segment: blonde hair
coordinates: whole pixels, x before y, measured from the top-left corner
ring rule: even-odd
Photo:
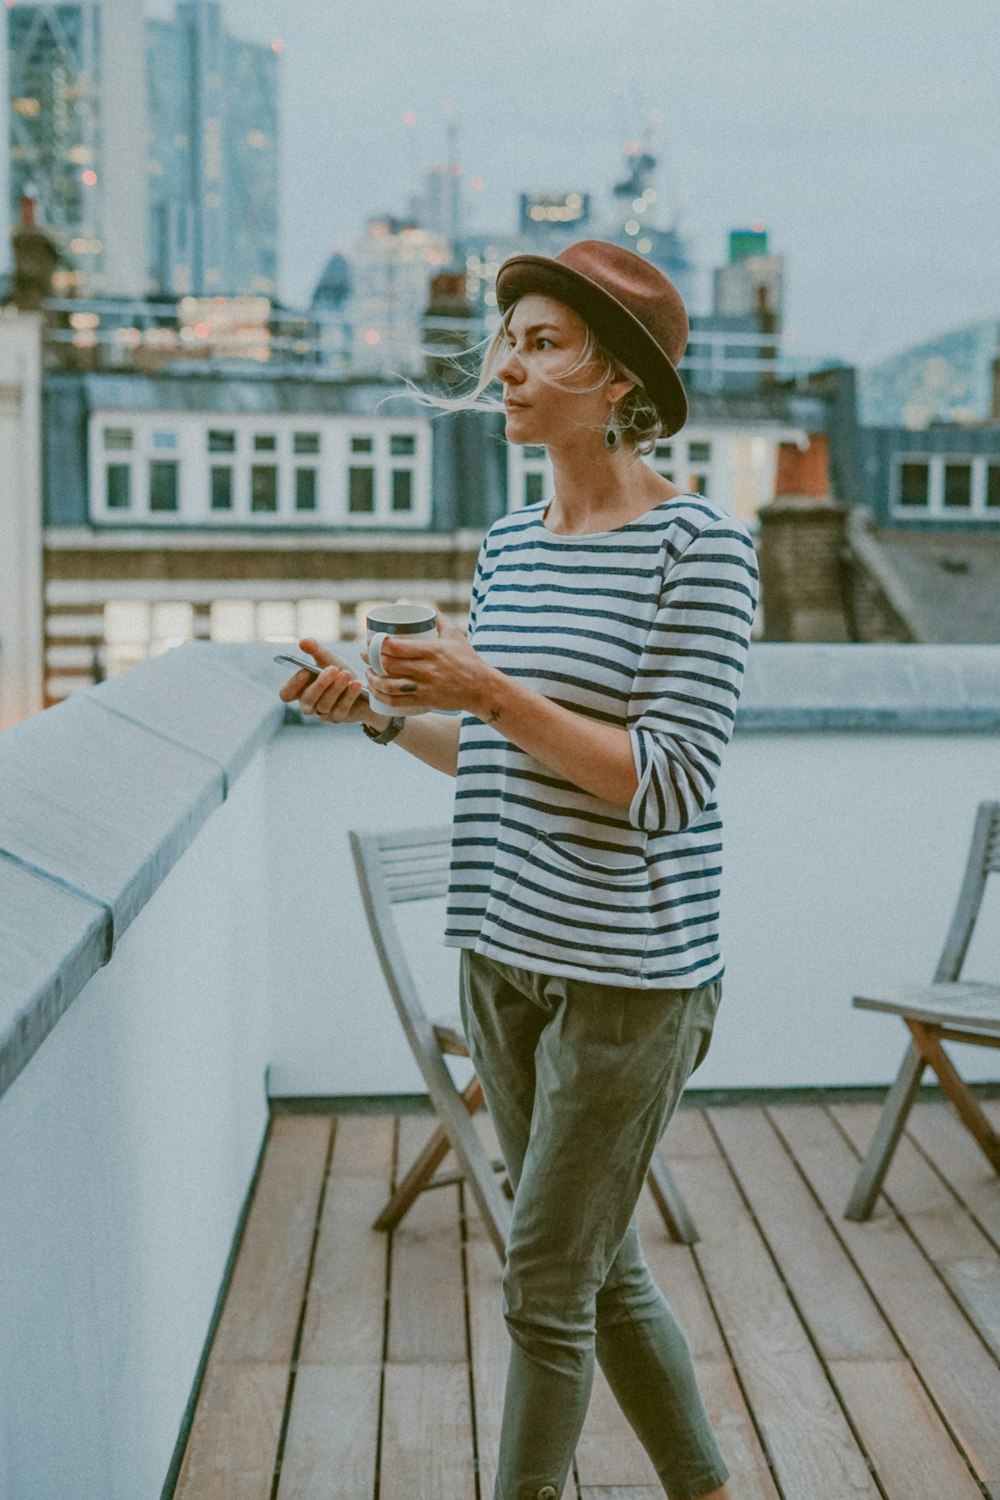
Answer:
[[[599,390],[614,380],[624,378],[635,382],[616,410],[617,426],[622,441],[643,455],[652,452],[657,440],[665,434],[663,420],[639,379],[604,348],[585,321],[585,341],[576,361],[558,377],[540,376],[545,382],[557,388],[584,394]],[[406,382],[412,396],[422,404],[447,412],[474,410],[498,412],[504,410],[502,399],[486,394],[508,353],[508,326],[516,301],[505,312],[494,334],[468,350],[466,356],[482,351],[478,370],[470,372],[462,356],[445,356],[443,361],[475,383],[462,395],[447,396],[422,390],[410,381]],[[593,384],[583,387],[565,385],[568,379],[592,363],[599,367],[599,376]],[[440,351],[428,351],[441,359]]]

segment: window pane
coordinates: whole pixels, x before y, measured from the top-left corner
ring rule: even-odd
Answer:
[[[547,450],[541,445],[525,445],[523,452],[524,459],[544,459]]]
[[[133,434],[131,429],[125,428],[104,428],[104,446],[106,450],[131,450],[133,446]]]
[[[208,452],[231,453],[236,451],[236,435],[234,431],[220,430],[208,430]]]
[[[233,498],[233,471],[231,467],[213,466],[210,471],[211,477],[211,487],[210,502],[212,510],[228,510],[232,508]]]
[[[149,502],[151,511],[166,512],[176,512],[178,503],[178,474],[179,464],[175,461],[155,460],[150,462],[150,495]]]
[[[668,442],[657,442],[655,446],[655,459],[672,459],[672,444]]]
[[[298,468],[295,472],[295,505],[297,510],[315,510],[317,506],[317,470],[310,468]]]
[[[412,510],[412,490],[413,474],[408,470],[393,470],[392,475],[391,507],[394,512],[405,512]]]
[[[711,458],[711,445],[707,442],[690,442],[688,449],[689,462],[702,463],[709,462]]]
[[[158,654],[193,637],[193,606],[187,602],[155,602],[152,607],[152,629],[151,654]]]
[[[373,452],[373,438],[369,436],[355,436],[351,438],[351,451],[355,453],[369,453]]]
[[[113,463],[107,466],[106,475],[106,498],[108,508],[129,508],[131,499],[130,489],[131,483],[131,470],[128,464]]]
[[[232,599],[213,601],[210,606],[210,636],[213,641],[230,643],[251,642],[255,637],[255,612],[253,603],[248,600]]]
[[[273,512],[277,511],[278,491],[278,471],[275,465],[253,465],[251,469],[251,510],[255,512]]]
[[[529,474],[524,475],[524,505],[539,503],[543,498],[544,490],[544,476],[540,474]]]
[[[415,436],[411,434],[390,434],[390,456],[403,456],[415,454]]]
[[[706,498],[708,497],[708,476],[703,473],[694,473],[690,474],[689,490]]]
[[[1000,508],[1000,464],[989,464],[987,468],[986,501],[987,508]]]
[[[948,507],[967,508],[971,506],[971,481],[972,477],[971,464],[967,463],[945,464],[944,487],[944,505]]]
[[[920,463],[904,462],[900,466],[899,505],[910,507],[927,507],[929,499],[929,465],[925,462]]]
[[[169,450],[177,449],[177,437],[176,433],[163,431],[155,431],[152,436],[152,445],[154,449]]]
[[[349,487],[348,508],[350,513],[372,513],[374,509],[374,470],[370,468],[350,467],[349,472]]]
[[[257,451],[276,451],[276,436],[273,434],[254,434],[254,449]]]
[[[320,453],[320,433],[295,433],[293,439],[293,452],[298,455],[315,454]]]
[[[669,482],[673,484],[674,480],[673,471],[658,466],[656,472]]]

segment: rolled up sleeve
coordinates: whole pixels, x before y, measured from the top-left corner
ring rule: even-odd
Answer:
[[[659,606],[634,678],[629,705],[629,729],[638,784],[628,812],[631,825],[648,832],[681,832],[702,815],[713,797],[722,756],[732,734],[759,591],[758,571],[751,537],[740,524],[728,518],[701,530],[666,571]]]

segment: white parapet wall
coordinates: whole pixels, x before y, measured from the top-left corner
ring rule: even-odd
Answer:
[[[290,723],[274,696],[281,677],[267,647],[187,646],[0,734],[0,1372],[0,1496],[23,1500],[158,1500],[175,1463],[209,1328],[268,1123],[268,1096],[388,1095],[421,1090],[372,949],[349,854],[347,830],[447,821],[454,785],[394,747],[372,747],[356,729]],[[930,977],[953,905],[977,802],[1000,796],[1000,652],[998,648],[757,647],[720,793],[726,821],[724,936],[728,965],[720,1023],[697,1086],[731,1089],[888,1083],[905,1041],[900,1023],[850,1009],[856,987]],[[456,955],[440,944],[441,910],[415,903],[405,910],[404,938],[433,1011],[454,1011]],[[995,979],[1000,894],[991,893],[965,972]],[[997,1054],[963,1049],[962,1068],[971,1079],[998,1079]]]

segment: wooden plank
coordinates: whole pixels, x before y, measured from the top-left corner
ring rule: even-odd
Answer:
[[[332,1128],[332,1118],[320,1116],[276,1116],[272,1121],[263,1163],[211,1355],[217,1361],[290,1362],[300,1316]]]
[[[345,1117],[338,1120],[330,1174],[324,1201],[308,1296],[299,1363],[349,1367],[379,1365],[382,1359],[386,1302],[386,1267],[389,1238],[370,1227],[390,1192],[393,1159],[394,1121],[390,1118]]]
[[[1000,1257],[991,1243],[967,1213],[958,1198],[909,1140],[901,1139],[886,1187],[886,1196],[951,1289],[996,1356],[1000,1359]],[[855,1105],[848,1108],[839,1105],[830,1110],[856,1148],[862,1153],[879,1116],[877,1105]]]
[[[379,1500],[475,1500],[475,1483],[467,1365],[463,1364],[398,1364],[386,1366]]]
[[[1000,1433],[995,1414],[1000,1408],[1000,1371],[944,1285],[883,1196],[877,1201],[871,1221],[859,1224],[841,1216],[857,1171],[857,1158],[827,1112],[817,1106],[772,1107],[770,1115],[809,1180],[843,1242],[979,1478],[983,1483],[1000,1485]]]
[[[706,1359],[695,1359],[696,1374],[706,1408],[730,1474],[729,1487],[734,1500],[780,1500],[774,1479],[734,1370],[728,1360]]]
[[[932,1160],[938,1172],[956,1193],[996,1248],[1000,1251],[1000,1176],[992,1170],[976,1144],[951,1111],[942,1103],[919,1103],[912,1111],[908,1128],[909,1133],[919,1146]]]
[[[757,1424],[764,1438],[777,1479],[784,1495],[856,1497],[877,1500],[878,1491],[825,1373],[723,1159],[705,1157],[695,1160],[678,1158],[676,1165],[682,1189],[695,1202],[702,1239],[693,1251],[702,1269]]]
[[[391,1364],[465,1365],[467,1357],[458,1192],[455,1186],[425,1191],[415,1203],[392,1236],[390,1280],[391,1293],[387,1360]],[[433,1116],[411,1116],[400,1119],[398,1173],[404,1172],[435,1127]]]
[[[831,1361],[831,1371],[841,1391],[872,1460],[888,1500],[981,1500],[981,1491],[946,1432],[916,1375],[906,1361],[864,1361]]]
[[[875,1302],[765,1114],[758,1108],[725,1107],[709,1111],[710,1120],[774,1256],[823,1359],[897,1359],[901,1352]]]
[[[296,1375],[289,1425],[283,1457],[277,1500],[371,1500],[375,1493],[381,1366],[341,1365],[336,1367],[316,1365],[300,1366]]]
[[[215,1363],[206,1374],[173,1500],[270,1500],[289,1371],[279,1364],[248,1361],[233,1363]]]

